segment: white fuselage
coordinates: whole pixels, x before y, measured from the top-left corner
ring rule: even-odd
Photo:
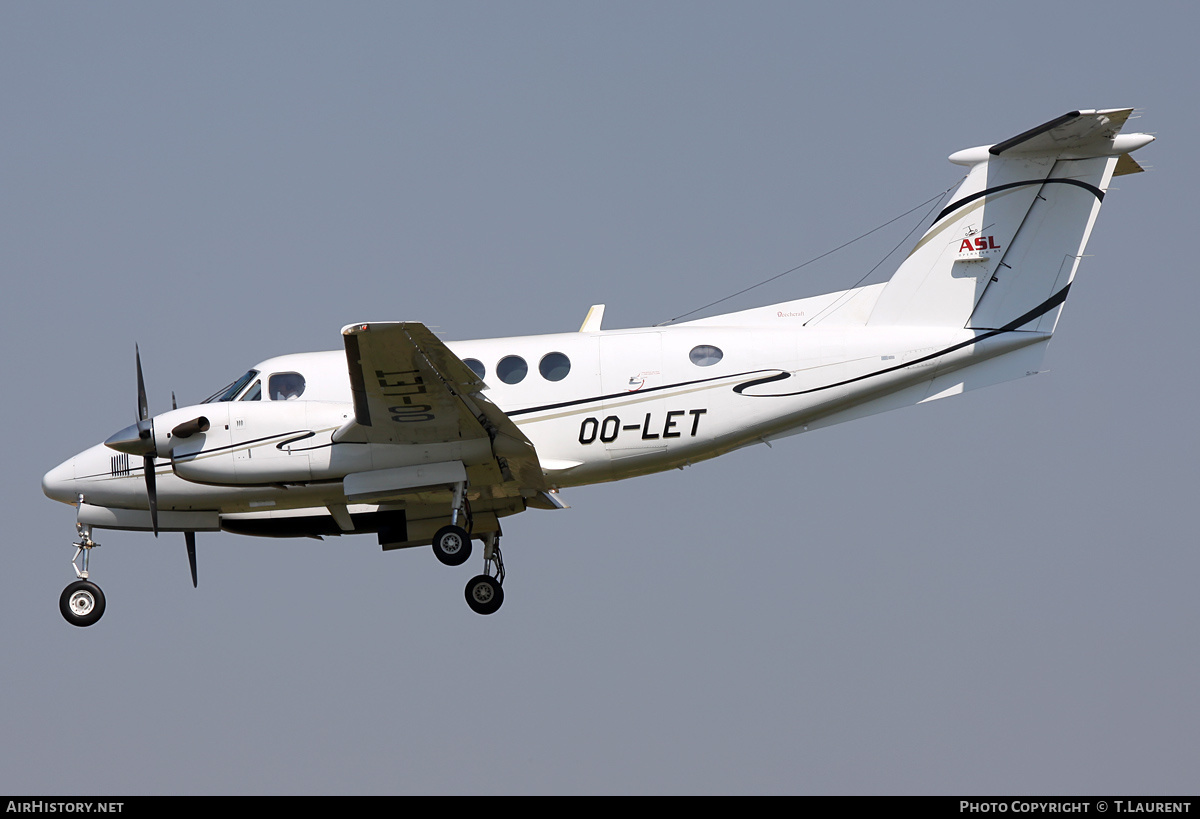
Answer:
[[[569,333],[454,342],[446,344],[463,361],[482,363],[488,398],[502,409],[533,444],[550,485],[558,489],[656,472],[704,460],[747,445],[938,396],[940,380],[950,387],[962,368],[1047,340],[1048,334],[1029,332],[994,333],[939,327],[804,326],[785,309],[764,308],[762,315],[778,314],[775,325],[723,326],[710,320],[672,327]],[[344,351],[283,355],[255,366],[264,393],[256,400],[236,400],[179,408],[153,419],[159,432],[203,413],[212,426],[193,443],[175,445],[175,457],[156,460],[158,506],[167,517],[163,529],[213,529],[215,517],[170,520],[170,512],[246,513],[348,504],[340,479],[351,473],[454,460],[465,456],[459,443],[392,446],[331,443],[334,432],[354,416]],[[148,509],[140,461],[98,444],[46,474],[43,488],[54,499],[111,511],[90,522],[122,528],[149,528],[141,517],[112,511]],[[272,373],[301,373],[307,386],[300,399],[272,400],[265,387]],[[521,357],[527,372],[519,379],[496,370],[509,356]],[[540,365],[550,354],[558,368],[543,375]]]
[[[183,532],[195,585],[195,536],[200,530],[280,537],[373,533],[384,550],[427,546],[444,565],[459,566],[470,557],[472,539],[483,542],[484,571],[467,582],[465,598],[475,613],[492,614],[503,602],[504,565],[499,544],[503,518],[531,508],[564,508],[558,489],[649,474],[715,457],[734,449],[1035,374],[1055,328],[1112,177],[1142,170],[1128,154],[1154,140],[1150,135],[1120,133],[1133,108],[1072,111],[1002,142],[958,152],[950,160],[970,170],[888,282],[664,327],[601,331],[603,305],[592,306],[579,332],[445,343],[420,321],[367,322],[342,327],[343,351],[282,356],[262,362],[206,402],[150,417],[137,349],[137,421],[44,475],[44,493],[77,508],[76,580],[60,596],[60,610],[70,624],[89,626],[104,612],[104,594],[87,579],[92,527]]]

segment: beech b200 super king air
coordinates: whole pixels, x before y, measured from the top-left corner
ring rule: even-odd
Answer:
[[[342,329],[343,350],[282,356],[262,362],[203,403],[150,416],[138,357],[138,421],[56,467],[42,478],[46,496],[76,506],[79,538],[72,562],[77,578],[60,596],[61,613],[72,625],[89,626],[103,615],[105,598],[87,572],[95,528],[183,532],[195,585],[195,532],[218,531],[273,537],[375,533],[384,550],[429,545],[441,563],[458,566],[470,558],[473,540],[482,543],[483,571],[467,583],[465,597],[473,611],[490,615],[502,605],[505,571],[500,549],[501,519],[530,508],[563,508],[558,489],[660,472],[801,432],[1037,373],[1112,176],[1141,171],[1129,154],[1154,140],[1149,134],[1120,134],[1133,109],[1074,111],[1002,142],[956,152],[949,161],[969,169],[965,179],[888,282],[662,327],[601,331],[602,305],[594,306],[579,332],[443,343],[421,322],[357,323]]]

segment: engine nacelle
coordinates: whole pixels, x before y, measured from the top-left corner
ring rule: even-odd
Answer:
[[[241,486],[307,482],[313,478],[310,450],[328,446],[330,432],[344,420],[345,408],[316,402],[235,402],[204,405],[203,413],[208,422],[207,430],[199,430],[200,424],[189,424],[185,428],[188,437],[172,437],[170,450],[174,473],[185,480],[204,484]],[[191,421],[199,413],[192,413],[180,423]]]

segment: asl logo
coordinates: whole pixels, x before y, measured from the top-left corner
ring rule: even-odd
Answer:
[[[1001,248],[994,242],[994,236],[979,236],[973,239],[967,238],[962,240],[958,253],[975,252]]]

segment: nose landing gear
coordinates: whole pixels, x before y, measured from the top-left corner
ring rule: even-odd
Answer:
[[[71,562],[78,579],[66,587],[60,596],[60,611],[68,623],[81,627],[90,626],[99,620],[105,611],[106,601],[103,593],[97,585],[89,581],[88,562],[91,549],[100,545],[91,539],[91,527],[84,524],[76,523],[81,540],[75,544],[76,550]]]

